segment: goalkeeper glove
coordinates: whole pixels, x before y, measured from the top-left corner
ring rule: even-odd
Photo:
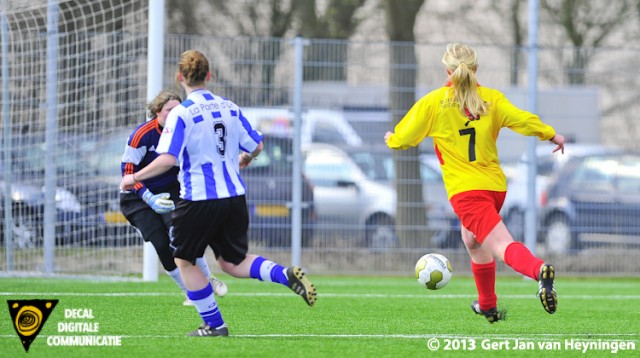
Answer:
[[[173,201],[169,199],[171,194],[167,193],[154,194],[148,190],[143,194],[142,198],[153,210],[159,214],[163,214],[171,212],[175,209],[175,205]]]

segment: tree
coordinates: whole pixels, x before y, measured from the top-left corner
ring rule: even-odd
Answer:
[[[313,42],[305,49],[307,61],[311,64],[304,67],[304,77],[306,81],[322,80],[327,81],[343,81],[347,77],[345,68],[347,59],[348,45],[343,41],[323,41],[329,39],[347,40],[352,36],[360,22],[355,16],[356,11],[365,4],[365,0],[329,0],[325,13],[317,12],[317,5],[315,0],[305,0],[298,3],[299,34],[306,38],[323,40]]]
[[[523,4],[522,0],[510,0],[505,8],[502,2],[490,2],[491,8],[501,17],[507,18],[510,25],[510,28],[513,46],[510,48],[511,54],[511,69],[510,82],[512,86],[517,86],[519,81],[519,71],[521,60],[520,51],[524,44],[525,34],[525,30],[521,20]]]
[[[199,7],[200,0],[167,0],[166,5],[167,22],[168,24],[169,33],[194,34],[199,34],[203,26],[199,26],[200,22],[196,12]]]
[[[223,0],[213,0],[209,2],[200,0],[168,0],[169,29],[181,33],[230,34],[236,36],[246,36],[239,40],[248,42],[235,64],[233,73],[227,78],[218,78],[220,83],[228,82],[231,88],[225,95],[234,96],[234,91],[241,92],[234,98],[244,98],[245,105],[276,105],[287,99],[288,95],[284,89],[275,87],[275,70],[283,51],[283,38],[292,28],[298,2],[291,0],[248,1],[234,2]],[[238,86],[239,81],[245,83],[252,82],[257,84],[247,88]]]
[[[385,13],[387,33],[391,42],[390,49],[390,84],[389,101],[392,125],[396,125],[415,101],[415,93],[417,72],[414,28],[417,15],[425,0],[407,0],[403,1],[383,0],[382,4]],[[396,228],[405,228],[418,227],[423,229],[396,230],[401,245],[427,237],[425,232],[427,213],[424,205],[407,205],[411,203],[424,203],[422,183],[421,179],[418,147],[402,151],[394,151],[394,163],[396,178],[397,197]]]
[[[585,74],[591,60],[595,54],[594,48],[601,46],[612,34],[627,22],[625,20],[632,14],[630,0],[610,1],[557,0],[541,0],[540,4],[545,16],[553,23],[559,25],[563,30],[565,36],[573,46],[569,58],[563,65],[569,85],[585,85]]]

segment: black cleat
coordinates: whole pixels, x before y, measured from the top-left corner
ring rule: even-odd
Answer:
[[[543,264],[540,269],[539,278],[539,289],[537,295],[539,297],[544,308],[550,315],[556,312],[558,302],[557,295],[554,286],[554,279],[555,275],[553,266],[549,264]]]
[[[309,279],[306,276],[304,271],[299,267],[295,266],[287,269],[286,273],[289,282],[288,287],[294,291],[294,292],[302,297],[309,306],[314,306],[316,299],[316,289]]]
[[[489,310],[485,311],[481,310],[478,301],[472,301],[471,308],[474,312],[474,313],[483,315],[490,323],[493,323],[505,319],[506,313],[505,311],[500,311],[495,307]]]
[[[203,323],[199,328],[187,334],[187,336],[206,337],[220,336],[224,336],[224,337],[228,336],[228,328],[225,326],[214,328],[210,327],[207,323]]]

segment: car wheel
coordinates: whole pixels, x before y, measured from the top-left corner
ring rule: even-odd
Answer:
[[[576,236],[572,231],[568,219],[563,215],[557,215],[548,220],[547,230],[545,238],[545,245],[548,253],[553,254],[566,254],[573,250],[578,248]]]
[[[385,215],[379,215],[371,218],[366,225],[366,246],[369,248],[390,248],[395,246],[397,241],[395,230],[395,225],[393,219]]]
[[[524,241],[525,223],[525,212],[517,208],[514,208],[509,211],[505,217],[504,222],[509,231],[514,239],[514,240],[522,242]]]

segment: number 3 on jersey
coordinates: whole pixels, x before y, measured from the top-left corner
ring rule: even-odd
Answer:
[[[215,122],[213,125],[214,132],[218,138],[217,150],[219,154],[223,157],[225,156],[226,148],[226,128],[223,122]]]
[[[460,135],[463,136],[469,135],[469,139],[468,152],[469,161],[472,162],[476,160],[475,148],[475,144],[476,134],[475,128],[471,127],[471,128],[460,129],[459,132]]]

